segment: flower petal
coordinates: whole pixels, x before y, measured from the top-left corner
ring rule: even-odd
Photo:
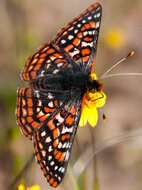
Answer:
[[[94,93],[89,93],[88,96],[90,98],[86,99],[86,101],[85,102],[88,107],[89,108],[96,107],[100,107],[104,106],[104,105],[106,101],[106,95],[102,92],[98,92]]]
[[[27,190],[40,190],[40,187],[37,185],[33,185],[35,186],[27,187]]]
[[[96,100],[96,107],[103,107],[106,101],[106,97],[105,93],[101,92],[102,93],[97,93],[99,94],[98,97],[100,99]],[[100,98],[101,96],[102,98]],[[104,97],[102,97],[102,96],[103,96]]]
[[[87,106],[84,106],[83,111],[82,111],[80,119],[79,124],[80,127],[84,127],[87,123],[87,112],[85,108]]]
[[[21,183],[18,187],[18,190],[25,190],[25,186],[22,184]]]
[[[96,108],[94,106],[94,108],[89,110],[87,117],[88,123],[93,127],[95,127],[97,123],[98,119],[98,112]]]

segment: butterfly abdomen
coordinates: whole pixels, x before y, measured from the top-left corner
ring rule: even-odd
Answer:
[[[81,72],[75,73],[69,73],[63,72],[65,73],[58,74],[51,76],[40,77],[36,79],[31,81],[31,86],[36,89],[52,90],[59,91],[57,90],[67,91],[65,90],[71,91],[73,89],[84,91],[86,90],[86,86],[88,82],[89,78],[89,75],[86,73]]]

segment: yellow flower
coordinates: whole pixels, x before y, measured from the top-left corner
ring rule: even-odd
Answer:
[[[79,126],[82,127],[86,125],[88,120],[88,122],[92,127],[96,126],[98,119],[98,113],[97,108],[104,106],[104,105],[106,101],[106,95],[101,91],[97,91],[99,92],[90,92],[86,94],[85,100],[81,115],[79,123]],[[92,80],[97,80],[97,78],[95,74],[91,74],[91,77],[94,79]]]
[[[33,185],[35,186],[27,187],[27,190],[40,190],[40,187],[37,185]]]
[[[18,190],[25,190],[25,186],[22,184],[21,183],[18,187]]]
[[[26,187],[22,184],[21,183],[18,187],[18,190],[40,190],[40,187],[37,185],[35,185],[30,187],[24,188]]]
[[[113,48],[118,49],[124,46],[126,42],[126,37],[124,31],[120,28],[112,28],[111,30],[106,33],[105,40],[106,45],[110,48],[115,49]]]

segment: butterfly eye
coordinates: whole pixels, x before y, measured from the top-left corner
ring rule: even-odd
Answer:
[[[103,83],[102,85],[98,80],[93,80],[91,77],[88,81],[87,86],[88,91],[90,91],[92,93],[98,92],[102,91],[103,87]]]
[[[99,81],[97,81],[97,85],[98,85],[96,89],[97,89],[98,92],[102,91],[103,87],[103,83],[102,85]]]

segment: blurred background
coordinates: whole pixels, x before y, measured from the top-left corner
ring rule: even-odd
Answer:
[[[16,124],[15,112],[16,104],[17,88],[26,86],[27,84],[19,79],[19,75],[24,66],[26,60],[39,46],[48,41],[54,39],[58,31],[95,1],[91,0],[59,0],[61,1],[54,0],[50,1],[44,0],[26,0],[22,1],[16,0],[1,0],[0,3],[0,189],[18,189],[18,184],[22,183],[26,186],[31,186],[37,183],[42,190],[47,189],[52,189],[48,184],[35,160],[31,162],[19,181],[13,187],[9,188],[10,185],[31,157],[33,153],[33,144],[21,134]],[[78,189],[84,190],[88,189],[91,190],[95,189],[104,190],[142,190],[142,84],[142,76],[123,76],[110,78],[103,80],[104,87],[104,91],[107,95],[107,102],[103,109],[99,114],[99,122],[95,129],[88,126],[83,128],[79,128],[76,137],[74,144],[70,164],[71,169],[80,157],[84,158],[82,164],[86,168],[77,181],[74,178],[74,174],[70,168],[62,183],[57,189],[63,190]],[[142,72],[142,0],[121,0],[117,1],[111,0],[98,0],[101,4],[103,8],[103,14],[99,38],[96,63],[95,68],[95,73],[99,76],[103,73],[122,57],[127,55],[131,50],[135,50],[135,55],[113,70],[113,73],[128,72]],[[95,152],[96,148],[101,148],[100,152],[87,163],[88,158]],[[104,111],[108,119],[107,123],[103,122],[102,115]],[[95,145],[91,153],[85,153],[94,143]]]

